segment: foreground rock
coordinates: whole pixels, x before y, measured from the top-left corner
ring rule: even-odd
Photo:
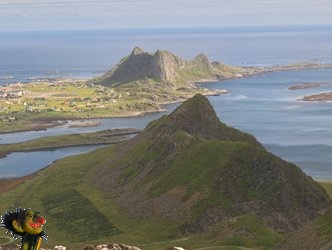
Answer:
[[[133,246],[131,246],[123,244],[104,244],[102,245],[93,246],[95,245],[88,245],[83,248],[85,250],[141,250],[140,248]]]

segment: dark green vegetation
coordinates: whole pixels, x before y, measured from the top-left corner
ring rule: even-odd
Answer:
[[[89,200],[74,189],[69,189],[50,196],[45,196],[41,198],[43,206],[51,217],[58,218],[55,222],[57,228],[61,228],[65,234],[71,234],[72,241],[77,242],[81,241],[94,240],[95,236],[94,234],[90,234],[90,232],[98,232],[98,237],[103,237],[121,233],[117,228],[115,228],[105,216],[105,215],[99,212]],[[73,228],[81,228],[73,234],[72,233]],[[81,210],[78,214],[76,210]]]
[[[144,131],[129,141],[101,149],[85,155],[70,157],[58,161],[49,168],[39,172],[32,178],[10,191],[0,195],[1,202],[0,209],[5,210],[13,206],[28,206],[38,208],[45,216],[47,223],[45,227],[50,237],[50,245],[63,244],[76,249],[88,243],[119,242],[140,246],[144,249],[162,249],[170,245],[181,245],[192,249],[209,246],[238,246],[267,249],[279,246],[287,250],[288,239],[300,239],[300,231],[305,228],[316,231],[319,236],[314,242],[325,245],[325,239],[330,239],[331,212],[324,213],[330,208],[330,201],[324,189],[294,165],[286,162],[267,152],[261,144],[252,136],[230,127],[220,122],[208,100],[203,95],[197,95],[184,103],[171,114],[150,123]],[[82,227],[83,223],[87,227],[91,225],[91,230]],[[99,225],[101,219],[105,225]],[[69,223],[64,227],[60,227],[65,223]]]
[[[289,250],[296,249],[332,249],[332,208],[330,207],[326,213],[318,218],[312,221],[302,228],[301,229],[291,233],[285,240],[278,249],[285,249]],[[319,182],[326,190],[330,198],[332,198],[332,182]]]

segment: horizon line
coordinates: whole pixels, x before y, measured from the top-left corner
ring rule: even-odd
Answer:
[[[282,28],[288,30],[296,28],[318,28],[331,27],[332,23],[324,23],[320,24],[292,24],[288,25],[284,24],[255,25],[238,25],[216,26],[178,26],[174,27],[170,26],[158,27],[128,27],[118,28],[114,27],[104,28],[71,28],[67,29],[65,28],[45,29],[24,29],[0,30],[0,32],[39,32],[74,31],[134,31],[146,31],[150,30],[153,31],[182,30],[201,30],[205,29],[209,30],[216,29],[223,29],[231,31],[230,29],[255,29],[263,31],[263,29],[271,28],[271,31],[275,31]]]

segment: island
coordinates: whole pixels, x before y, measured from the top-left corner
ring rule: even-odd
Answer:
[[[158,50],[154,53],[149,53],[140,48],[136,47],[129,56],[125,57],[115,66],[111,70],[100,76],[90,80],[65,79],[61,78],[34,79],[33,82],[8,84],[0,87],[0,133],[5,133],[29,130],[40,130],[62,124],[67,120],[82,120],[96,118],[139,116],[149,113],[165,111],[165,104],[184,101],[197,94],[207,95],[223,95],[227,90],[205,88],[202,83],[242,78],[275,71],[290,70],[298,70],[312,68],[331,68],[332,64],[301,63],[284,66],[277,65],[270,67],[235,67],[219,62],[211,62],[206,55],[200,54],[191,60],[185,60],[166,50]],[[88,122],[83,126],[92,126],[96,124]]]
[[[306,96],[301,99],[301,100],[305,101],[320,102],[328,102],[332,101],[332,92],[324,92],[326,93],[322,93],[313,95]]]
[[[305,89],[316,88],[321,87],[327,85],[331,85],[331,83],[319,82],[313,82],[311,83],[303,83],[291,86],[287,89],[292,90],[298,90]]]

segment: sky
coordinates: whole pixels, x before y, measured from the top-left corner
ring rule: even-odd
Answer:
[[[107,0],[25,0],[0,0],[0,31],[19,30],[26,30],[101,29],[146,28],[201,27],[261,26],[282,25],[332,24],[332,0]]]

